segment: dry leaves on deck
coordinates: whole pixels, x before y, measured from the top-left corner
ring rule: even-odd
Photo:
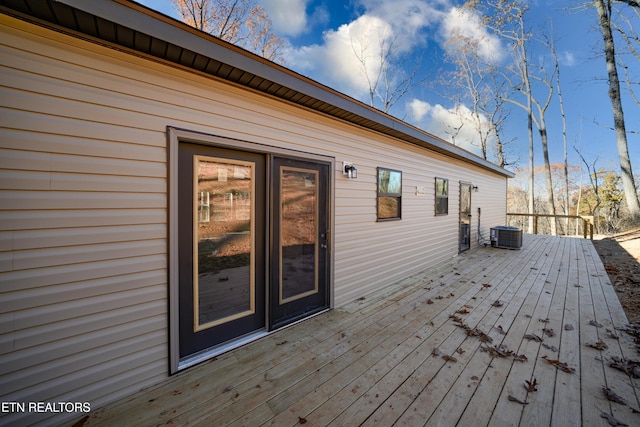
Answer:
[[[493,357],[501,357],[499,358],[513,357],[514,361],[525,362],[529,359],[523,354],[519,355],[505,347],[504,345],[499,345],[491,346],[485,345],[480,347],[480,351],[487,352]]]
[[[528,334],[524,335],[524,337],[525,339],[532,340],[536,342],[542,342],[543,340],[543,339],[535,334]]]
[[[531,381],[525,380],[525,389],[529,392],[535,392],[539,390],[537,388],[538,384],[537,379],[533,377],[533,381]]]
[[[608,348],[608,346],[604,341],[600,340],[595,343],[587,343],[586,346],[593,348],[599,351],[602,351]]]
[[[610,362],[609,366],[622,371],[631,376],[635,378],[640,378],[640,361],[619,358],[614,356]]]
[[[607,399],[607,400],[615,402],[626,406],[626,402],[623,398],[618,395],[611,389],[603,385],[602,389],[604,394]]]
[[[600,417],[607,419],[608,423],[612,426],[614,427],[618,426],[625,427],[623,426],[628,426],[628,424],[622,422],[611,415],[607,413],[602,412]]]
[[[543,328],[542,330],[544,334],[550,337],[556,336],[555,335],[555,333],[553,329],[549,328]]]
[[[529,402],[522,400],[512,395],[509,395],[508,398],[509,401],[515,402],[523,405],[527,405]]]
[[[548,358],[545,354],[544,356],[540,357],[545,360],[550,364],[551,364],[558,369],[568,373],[574,373],[575,369],[570,367],[565,363],[558,360]]]

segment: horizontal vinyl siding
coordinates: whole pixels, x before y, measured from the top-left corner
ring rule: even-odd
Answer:
[[[443,156],[213,79],[50,32],[3,16],[0,58],[3,79],[0,83],[0,200],[0,343],[4,360],[0,380],[1,400],[89,401],[101,405],[165,378],[168,370],[167,255],[167,126],[260,144],[268,151],[268,146],[335,157],[332,244],[334,259],[334,303],[336,307],[458,254],[458,187],[460,179],[479,186],[479,193],[472,193],[472,210],[482,206],[482,230],[505,220],[506,178]],[[402,221],[376,222],[376,167],[394,168],[403,172]],[[449,178],[449,216],[434,216],[434,177]],[[342,161],[352,161],[358,169],[358,179],[348,180],[342,174]],[[424,194],[416,195],[416,187],[424,188]]]
[[[4,401],[88,401],[95,408],[167,377],[167,179],[165,119],[148,119],[145,113],[121,109],[106,80],[95,81],[93,68],[77,65],[61,47],[52,48],[33,37],[22,39],[11,29],[1,36],[0,59],[2,78],[0,89],[0,282],[0,398]],[[56,423],[78,416],[70,413],[50,420],[51,414],[12,414],[1,417],[0,424]],[[105,84],[103,88],[91,87],[89,82]],[[145,101],[138,101],[141,112]]]

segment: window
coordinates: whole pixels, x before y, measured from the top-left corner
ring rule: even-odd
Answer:
[[[383,168],[378,168],[378,172],[377,181],[378,185],[377,194],[377,216],[378,220],[401,219],[402,178],[402,172]]]
[[[435,177],[435,215],[448,215],[448,179],[441,178]]]

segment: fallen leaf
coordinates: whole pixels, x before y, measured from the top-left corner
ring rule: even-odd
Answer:
[[[299,420],[299,424],[306,424],[307,422],[307,420],[305,418],[299,417],[298,416]]]
[[[528,359],[526,355],[522,354],[520,355],[514,354],[513,357],[514,360],[520,362],[524,362],[528,361]]]
[[[502,334],[505,335],[506,333],[501,325],[499,325],[495,328]]]
[[[550,322],[550,319],[549,318],[543,319],[539,318],[538,321],[541,322],[546,323]]]
[[[487,284],[486,283],[482,285],[484,289],[485,288],[489,288],[493,286],[489,284]]]
[[[549,363],[551,364],[558,369],[568,373],[574,373],[575,369],[570,367],[565,363],[558,360],[550,359],[545,355],[541,357],[541,358],[545,360]]]
[[[515,402],[524,405],[526,405],[530,402],[527,402],[517,398],[517,397],[510,395],[508,397],[509,402],[510,401]]]
[[[635,378],[640,378],[640,361],[619,358],[614,356],[610,362],[609,366],[622,371],[631,376]]]
[[[586,346],[593,348],[599,351],[602,351],[608,348],[608,345],[604,342],[601,340],[600,340],[595,343],[587,343]]]
[[[540,344],[546,349],[547,349],[551,351],[556,352],[559,350],[554,346],[550,345],[544,343]]]
[[[542,338],[534,334],[526,334],[524,337],[525,339],[534,341],[538,342],[542,342],[543,340]]]
[[[607,335],[609,338],[617,340],[619,339],[619,336],[609,329],[606,329]]]
[[[276,346],[279,346],[287,343],[289,341],[285,340],[284,341],[276,343]]]
[[[612,426],[614,427],[619,426],[623,427],[628,425],[618,420],[610,414],[602,412],[600,417],[607,419],[608,423]]]
[[[425,302],[428,304],[433,304],[434,303],[433,300],[429,299]]]
[[[623,398],[618,395],[611,389],[603,385],[602,389],[605,396],[609,401],[612,401],[626,406],[626,402]]]
[[[464,352],[466,351],[461,348],[460,348],[456,349],[456,351],[457,353],[462,355],[462,354],[466,353]]]
[[[504,305],[500,300],[496,300],[492,305],[494,307],[502,307]]]
[[[443,355],[442,358],[447,362],[451,362],[456,363],[457,361],[458,360],[454,357],[449,355]]]
[[[537,387],[538,383],[536,378],[533,378],[533,381],[531,381],[525,380],[525,389],[529,392],[534,392],[538,391]]]
[[[471,312],[465,308],[462,308],[458,310],[457,309],[456,313],[461,314],[467,314]]]
[[[603,325],[599,323],[594,320],[590,320],[588,324],[592,326],[594,326],[598,328],[602,327]]]
[[[489,354],[493,357],[499,357],[503,358],[511,356],[514,354],[513,352],[502,345],[497,345],[492,347],[490,346],[481,346],[480,349],[481,351],[491,353]]]
[[[549,328],[543,328],[542,330],[544,334],[550,337],[556,336],[555,335],[555,331],[553,329]]]
[[[574,326],[570,324],[565,324],[564,326],[564,330],[566,331],[570,331],[574,330]]]
[[[465,307],[471,309],[473,308],[473,306],[465,304],[463,307]]]
[[[450,315],[449,318],[453,320],[455,322],[462,323],[462,319],[458,316],[454,315]]]

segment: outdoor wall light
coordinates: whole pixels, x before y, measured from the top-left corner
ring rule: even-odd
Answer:
[[[344,162],[343,163],[343,169],[344,173],[348,179],[356,179],[357,177],[357,169],[352,163]]]

